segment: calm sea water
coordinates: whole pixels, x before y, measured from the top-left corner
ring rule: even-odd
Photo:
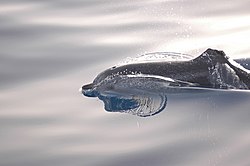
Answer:
[[[229,166],[242,165],[250,165],[250,94],[246,92],[228,92],[198,95],[177,95],[169,96],[167,109],[155,116],[144,118],[125,114],[104,112],[102,103],[96,99],[83,98],[78,91],[82,84],[91,82],[98,73],[128,57],[134,57],[147,52],[168,51],[185,53],[197,56],[209,47],[223,50],[231,57],[235,58],[250,57],[250,14],[249,9],[250,1],[244,0],[237,1],[215,0],[208,1],[188,0],[156,0],[152,1],[126,0],[121,1],[109,0],[105,1],[89,0],[45,0],[41,1],[31,0],[0,0],[0,136],[0,166],[9,166],[123,166],[132,165],[136,166],[197,165],[224,165]]]

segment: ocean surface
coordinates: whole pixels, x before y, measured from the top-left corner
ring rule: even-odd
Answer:
[[[208,1],[192,0],[143,0],[108,0],[104,1],[96,0],[0,0],[0,166],[151,166],[192,166],[196,165],[209,166],[245,166],[250,165],[250,93],[246,91],[230,91],[196,94],[177,94],[168,96],[168,103],[167,108],[157,115],[144,118],[128,114],[106,112],[103,107],[103,103],[97,99],[83,97],[78,90],[82,85],[92,82],[96,75],[105,69],[119,63],[128,57],[133,57],[152,52],[177,52],[197,56],[209,48],[222,50],[229,56],[235,59],[250,58],[250,13],[249,9],[250,1],[246,0],[234,1],[223,0],[219,1],[213,0]]]

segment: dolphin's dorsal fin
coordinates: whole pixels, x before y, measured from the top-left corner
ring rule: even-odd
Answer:
[[[236,74],[243,83],[250,89],[250,71],[246,69],[236,62],[228,57],[226,55],[223,51],[220,51],[212,49],[209,48],[198,57],[194,59],[193,60],[194,63],[195,61],[200,63],[201,62],[208,64],[215,65],[218,63],[223,64],[227,64],[229,68],[231,68]]]
[[[195,61],[204,61],[202,62],[206,61],[204,62],[215,64],[219,62],[220,63],[226,63],[228,62],[228,58],[224,52],[222,51],[217,50],[213,49],[209,49],[211,48],[208,49],[199,56],[196,58],[192,60]]]

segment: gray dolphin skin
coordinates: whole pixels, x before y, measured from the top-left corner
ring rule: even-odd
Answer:
[[[128,64],[117,67],[113,67],[106,70],[101,73],[94,79],[93,83],[82,86],[83,95],[85,91],[92,89],[96,85],[106,78],[117,74],[122,75],[140,74],[151,75],[166,77],[176,80],[190,83],[195,85],[198,87],[206,88],[225,89],[231,89],[223,85],[226,84],[233,84],[238,81],[241,84],[235,88],[240,89],[250,89],[250,72],[232,60],[222,51],[212,49],[208,49],[197,58],[186,61],[157,62],[151,62]],[[229,71],[234,74],[235,78],[231,78],[230,83],[226,83],[228,78],[221,78],[225,80],[223,83],[216,81],[222,75],[215,75],[217,69],[215,67],[219,65],[225,68],[220,69],[220,72],[225,72],[225,70]],[[210,78],[215,77],[214,80]]]

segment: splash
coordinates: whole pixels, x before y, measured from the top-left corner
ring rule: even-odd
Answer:
[[[120,66],[133,63],[137,63],[154,62],[166,62],[181,61],[185,61],[193,59],[194,57],[190,55],[186,54],[171,52],[156,52],[154,53],[148,53],[135,57],[127,57],[127,58],[116,65],[117,67]]]

